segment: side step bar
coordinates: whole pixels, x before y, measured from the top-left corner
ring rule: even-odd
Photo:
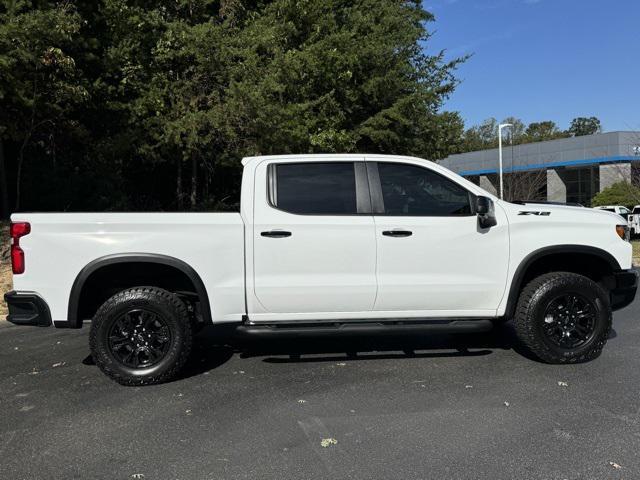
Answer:
[[[440,320],[400,323],[366,323],[308,324],[292,323],[274,325],[244,324],[236,327],[236,334],[242,338],[293,338],[323,336],[334,336],[347,337],[385,335],[395,336],[408,335],[432,334],[477,333],[490,331],[493,327],[491,319],[478,319],[476,320],[451,320],[444,321]]]

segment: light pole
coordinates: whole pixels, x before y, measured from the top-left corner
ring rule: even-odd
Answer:
[[[502,141],[502,128],[512,127],[512,124],[506,123],[505,124],[499,124],[499,177],[500,195],[500,199],[503,199],[504,195],[503,180],[503,164]]]

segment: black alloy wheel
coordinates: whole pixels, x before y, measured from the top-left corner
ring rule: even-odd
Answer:
[[[574,349],[588,342],[594,336],[596,323],[596,305],[582,295],[573,293],[568,293],[559,296],[550,302],[546,310],[544,316],[543,331],[547,339],[555,345],[564,349]]]
[[[97,366],[108,376],[122,385],[147,385],[165,382],[176,377],[186,362],[191,350],[193,339],[192,322],[186,305],[178,296],[171,292],[155,287],[134,287],[115,294],[100,307],[92,319],[89,338],[92,356]]]
[[[146,368],[154,365],[161,361],[169,350],[172,339],[171,333],[166,321],[162,316],[150,310],[137,308],[129,311],[120,316],[113,324],[110,330],[108,339],[109,351],[122,364],[132,368]]]
[[[587,362],[598,357],[607,341],[612,325],[612,314],[608,292],[591,278],[571,272],[552,272],[535,277],[525,286],[520,294],[516,311],[511,323],[515,332],[521,351],[526,355],[547,363],[558,364]]]

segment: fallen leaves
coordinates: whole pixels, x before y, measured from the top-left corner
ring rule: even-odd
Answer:
[[[332,438],[323,438],[321,441],[321,445],[323,448],[327,448],[332,445],[336,445],[338,443],[336,439]]]

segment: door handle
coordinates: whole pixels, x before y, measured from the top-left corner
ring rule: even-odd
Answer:
[[[381,233],[385,236],[396,237],[408,237],[412,235],[412,231],[402,230],[389,230],[388,231],[384,231]]]
[[[282,230],[270,230],[272,231],[267,231],[261,232],[261,236],[265,237],[274,238],[284,238],[289,237],[293,234],[291,232]]]

